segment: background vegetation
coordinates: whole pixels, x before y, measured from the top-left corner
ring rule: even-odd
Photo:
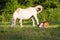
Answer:
[[[0,0],[0,40],[60,40],[60,25],[57,25],[57,24],[60,24],[60,0]],[[40,23],[44,21],[49,21],[50,24],[54,24],[49,26],[49,28],[46,29],[46,28],[38,28],[37,26],[36,27],[32,27],[31,24],[33,22],[31,20],[28,20],[28,22],[25,20],[24,23],[25,24],[23,28],[20,28],[18,25],[16,25],[16,27],[13,28],[12,29],[10,23],[11,22],[11,19],[14,11],[18,8],[20,7],[20,8],[26,8],[32,6],[32,7],[37,5],[42,5],[44,7],[43,11],[41,12],[41,14],[38,14],[39,21]],[[27,27],[26,24],[27,24]],[[28,25],[28,24],[30,24]],[[18,21],[18,20],[17,20]],[[17,24],[18,24],[18,23]],[[55,25],[54,25],[55,24]]]
[[[10,22],[12,17],[13,12],[18,8],[20,7],[21,8],[26,8],[30,6],[33,6],[31,7],[38,5],[42,5],[44,8],[42,13],[40,14],[38,14],[39,21],[40,23],[44,21],[48,21],[52,24],[60,24],[60,0],[0,0],[0,22]],[[26,20],[26,22],[27,22],[27,21]],[[29,20],[29,22],[30,22],[30,21]]]

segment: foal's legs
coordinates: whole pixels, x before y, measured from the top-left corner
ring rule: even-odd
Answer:
[[[19,20],[19,24],[22,28],[23,27],[22,23],[22,19]]]

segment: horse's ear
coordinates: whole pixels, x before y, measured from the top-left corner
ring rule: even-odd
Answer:
[[[39,5],[35,7],[36,10],[39,14],[42,10],[44,8],[40,5]]]
[[[42,8],[40,8],[35,9],[37,10],[38,13],[41,9]]]

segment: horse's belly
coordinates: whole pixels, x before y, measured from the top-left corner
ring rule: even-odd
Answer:
[[[33,15],[28,13],[27,13],[23,13],[19,15],[19,18],[22,19],[28,19]]]
[[[22,17],[22,19],[29,19],[31,17]]]

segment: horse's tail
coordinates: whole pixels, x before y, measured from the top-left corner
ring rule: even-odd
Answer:
[[[11,27],[14,27],[16,23],[15,24],[16,20],[13,18],[12,17],[11,23]]]
[[[13,15],[13,17],[11,21],[11,25],[12,23],[11,27],[14,27],[16,23],[16,19],[18,18],[18,14],[21,9],[22,8],[18,8],[18,10],[17,8]]]
[[[18,8],[17,7],[16,12],[18,12],[23,9],[20,8]]]

